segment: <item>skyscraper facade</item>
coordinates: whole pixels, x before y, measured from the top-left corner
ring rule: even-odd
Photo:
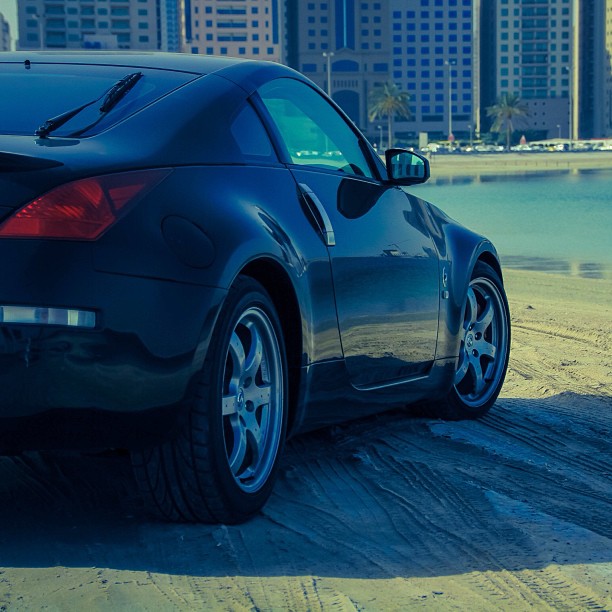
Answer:
[[[367,93],[385,81],[391,81],[410,94],[411,120],[396,120],[396,132],[400,140],[413,140],[418,132],[428,132],[431,138],[468,137],[488,130],[492,121],[485,111],[504,94],[517,94],[527,105],[530,113],[515,126],[535,137],[587,138],[601,135],[609,129],[611,100],[610,79],[611,0],[395,0],[361,2],[357,0],[299,1],[287,0],[287,57],[291,65],[308,75],[331,94],[357,124],[374,138],[378,126],[368,123]]]
[[[160,24],[161,28],[160,37],[161,42],[160,49],[167,52],[180,52],[182,49],[182,39],[181,34],[183,26],[183,8],[184,4],[183,0],[160,0]]]
[[[156,0],[21,0],[18,4],[19,36],[18,49],[118,49],[157,50],[161,48],[161,40],[159,12],[160,6]]]
[[[413,120],[402,124],[410,133],[425,131],[438,137],[454,139],[454,132],[463,134],[476,128],[475,86],[479,81],[479,67],[475,59],[475,53],[478,49],[475,38],[476,13],[474,0],[391,0],[393,80],[411,95]]]
[[[9,51],[11,47],[11,36],[10,27],[8,21],[4,17],[2,13],[0,13],[0,51]]]
[[[281,0],[184,0],[183,4],[185,17],[184,40],[183,48],[184,52],[212,55],[226,55],[236,57],[246,57],[280,62],[284,60],[284,9],[285,3]]]
[[[604,39],[604,60],[603,64],[604,82],[603,111],[604,116],[603,123],[603,135],[612,136],[612,0],[606,0],[606,11],[604,25],[605,30]]]
[[[612,90],[611,76],[612,56],[612,0],[600,0],[598,1],[583,1],[579,3],[576,13],[576,42],[574,61],[578,67],[576,89],[576,95],[579,102],[573,117],[576,123],[575,137],[586,138],[612,134],[612,127],[610,114]]]
[[[490,85],[486,90],[488,95],[481,100],[481,107],[485,108],[495,103],[496,99],[506,94],[516,94],[528,104],[529,114],[522,122],[517,121],[517,126],[541,132],[542,138],[557,136],[568,138],[575,122],[571,122],[570,102],[574,102],[575,108],[578,101],[576,96],[577,80],[575,13],[578,1],[568,0],[497,0],[488,2],[483,29],[488,28],[493,32],[493,36],[487,39],[491,46],[485,47],[483,53],[494,58],[482,76],[483,80],[490,80]]]
[[[605,134],[606,96],[606,76],[610,70],[610,52],[606,53],[606,29],[610,32],[611,2],[606,0],[482,0],[483,10],[482,29],[489,32],[481,38],[482,56],[490,59],[482,63],[482,79],[483,85],[480,105],[482,109],[494,103],[496,98],[506,93],[516,93],[528,104],[529,114],[522,123],[525,128],[540,132],[543,137],[558,137],[566,139],[591,138]]]

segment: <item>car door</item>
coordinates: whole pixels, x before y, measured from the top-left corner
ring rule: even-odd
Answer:
[[[425,374],[435,356],[438,324],[439,292],[438,256],[433,242],[418,211],[400,187],[383,183],[371,152],[360,135],[324,97],[307,84],[295,79],[281,78],[265,84],[257,91],[283,157],[293,175],[300,204],[327,247],[331,263],[339,327],[344,355],[352,384],[362,387],[369,387]]]

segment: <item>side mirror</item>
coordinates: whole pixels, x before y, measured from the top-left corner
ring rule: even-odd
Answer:
[[[430,175],[429,161],[424,157],[414,152],[403,149],[389,149],[385,151],[386,166],[389,182],[398,185],[410,185],[424,183],[429,179]]]

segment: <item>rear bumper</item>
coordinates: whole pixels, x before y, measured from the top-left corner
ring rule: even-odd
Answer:
[[[25,283],[0,286],[0,304],[78,308],[96,312],[96,326],[91,329],[53,325],[2,323],[0,327],[0,449],[27,448],[113,446],[140,446],[140,437],[163,437],[169,433],[181,403],[189,392],[190,384],[202,366],[216,317],[226,292],[216,288],[90,271],[86,280],[62,287],[46,287],[38,281],[30,287]]]

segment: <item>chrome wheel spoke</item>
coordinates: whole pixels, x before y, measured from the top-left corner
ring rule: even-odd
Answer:
[[[465,319],[466,323],[466,328],[471,329],[474,325],[476,321],[477,317],[478,307],[476,297],[474,290],[470,287],[468,290],[467,299],[467,310]]]
[[[236,323],[227,351],[226,370],[224,375],[225,387],[221,408],[224,421],[225,441],[228,464],[238,486],[245,492],[254,492],[263,486],[274,466],[282,434],[284,417],[284,373],[280,348],[273,325],[265,312],[257,307],[251,307],[244,312]]]
[[[479,408],[488,402],[499,391],[499,387],[505,373],[505,358],[507,354],[509,337],[509,323],[503,295],[495,282],[486,276],[473,278],[467,291],[463,328],[463,336],[454,381],[455,389],[464,404],[472,408]]]
[[[492,359],[496,357],[497,350],[496,346],[484,340],[476,344],[477,349],[480,355]]]
[[[237,394],[227,395],[222,398],[222,416],[228,416],[233,415],[237,413]]]
[[[473,393],[477,394],[481,393],[485,385],[485,381],[481,364],[479,360],[474,358],[470,362],[470,367],[473,377]]]
[[[231,374],[231,379],[234,386],[238,386],[238,382],[242,375],[245,369],[245,364],[246,358],[243,345],[235,330],[232,335],[228,351],[232,361],[233,368]]]
[[[245,390],[245,398],[247,401],[252,403],[255,409],[261,406],[269,404],[272,393],[272,387],[268,383],[260,386],[254,385]]]
[[[474,324],[474,329],[484,334],[493,321],[495,313],[494,307],[490,298],[488,295],[485,299],[485,306],[482,311],[480,315],[476,320]]]
[[[255,325],[251,323],[244,326],[249,330],[251,337],[251,346],[244,363],[244,377],[255,380],[256,375],[259,370],[262,363],[263,355],[263,348],[261,334]]]

